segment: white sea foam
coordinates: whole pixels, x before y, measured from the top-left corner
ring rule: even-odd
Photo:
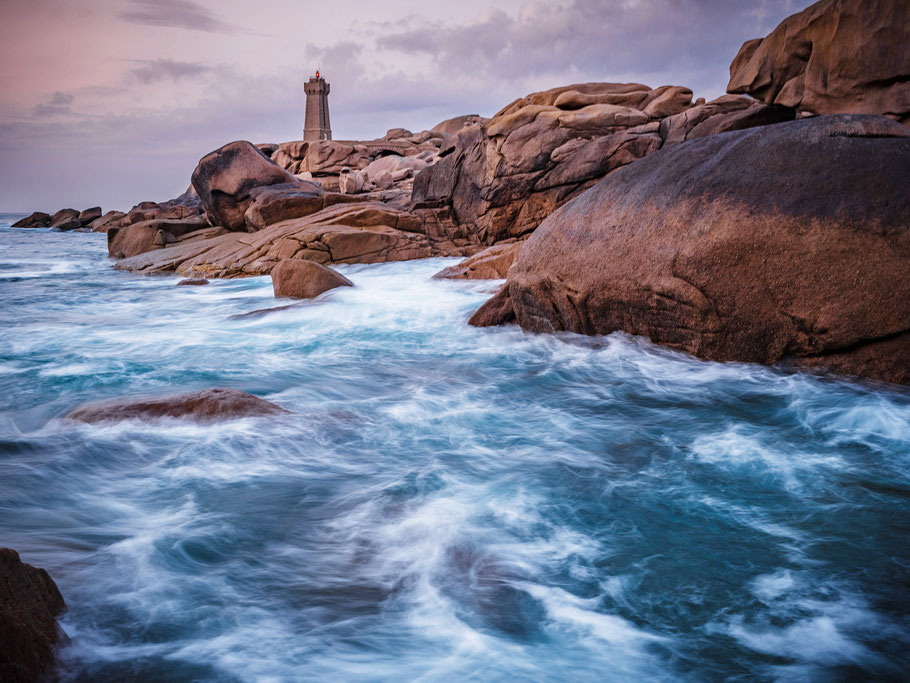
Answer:
[[[0,378],[0,536],[29,562],[49,568],[70,606],[62,621],[74,643],[62,653],[70,679],[295,680],[302,675],[317,680],[663,680],[748,671],[773,677],[830,677],[847,665],[871,678],[881,674],[910,640],[901,625],[906,505],[909,402],[904,394],[747,365],[707,363],[619,333],[605,338],[524,334],[516,326],[475,330],[464,322],[497,284],[432,280],[431,275],[453,260],[338,267],[356,283],[308,302],[275,301],[268,278],[216,281],[202,288],[175,287],[178,277],[143,278],[109,269],[102,236],[17,232],[3,259],[27,262],[27,250],[58,248],[77,268],[61,277],[6,279],[0,287],[0,318],[5,342]],[[58,419],[76,404],[103,398],[168,394],[216,386],[243,388],[293,411],[291,415],[200,424],[178,418],[88,425]]]

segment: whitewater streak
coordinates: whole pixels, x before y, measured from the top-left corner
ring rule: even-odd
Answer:
[[[523,334],[518,328],[474,329],[464,323],[499,283],[431,280],[451,259],[337,268],[357,285],[278,311],[268,278],[216,281],[205,287],[175,287],[177,277],[141,278],[113,270],[100,235],[2,229],[0,237],[0,541],[54,576],[70,608],[61,621],[72,642],[61,653],[64,678],[86,680],[540,680],[898,678],[910,668],[910,543],[910,395],[897,389],[738,364],[705,363],[622,335],[599,338]],[[67,423],[60,415],[86,400],[218,387],[236,387],[275,402],[294,414],[203,425],[178,420],[92,425]]]

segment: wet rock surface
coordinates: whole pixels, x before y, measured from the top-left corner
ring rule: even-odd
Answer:
[[[56,585],[46,571],[22,562],[17,552],[8,548],[0,548],[0,680],[14,682],[28,682],[48,679],[54,662],[56,647],[64,636],[56,620],[57,616],[65,610],[65,603]]]
[[[131,419],[186,418],[202,422],[206,422],[253,416],[284,414],[289,412],[275,404],[245,392],[234,389],[215,388],[197,392],[146,398],[123,398],[88,403],[78,407],[66,414],[67,419],[89,423],[98,423]]]

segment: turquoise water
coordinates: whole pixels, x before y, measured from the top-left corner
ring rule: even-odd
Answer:
[[[498,284],[430,280],[448,259],[338,268],[356,284],[291,309],[242,316],[275,305],[268,278],[216,281],[205,287],[175,287],[176,277],[143,278],[112,270],[102,235],[2,228],[0,237],[0,544],[18,549],[25,561],[49,569],[69,604],[61,623],[72,641],[61,653],[64,680],[361,680],[810,680],[901,679],[910,665],[910,394],[901,390],[742,365],[701,362],[622,335],[594,339],[528,335],[513,327],[477,330],[464,322]],[[90,426],[65,422],[60,416],[83,400],[234,386],[279,403],[294,415],[201,425],[175,420]]]

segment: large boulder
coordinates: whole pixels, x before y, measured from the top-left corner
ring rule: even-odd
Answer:
[[[79,213],[78,218],[81,225],[85,227],[94,221],[102,217],[102,210],[100,206],[97,206],[86,209]]]
[[[110,257],[119,259],[126,258],[157,249],[178,241],[189,234],[199,231],[204,231],[209,228],[208,224],[199,216],[182,220],[150,220],[121,227],[107,229],[108,252]]]
[[[807,119],[702,138],[668,148],[617,171],[549,217],[525,243],[508,277],[509,308],[524,329],[543,332],[566,330],[587,334],[607,334],[619,329],[712,360],[769,363],[784,361],[893,382],[910,383],[910,130],[884,117],[841,115]]]
[[[55,618],[65,609],[65,603],[56,585],[46,571],[22,562],[17,552],[8,548],[0,548],[0,680],[14,682],[38,681],[46,678],[55,659],[55,649],[61,639],[62,632]]]
[[[910,10],[906,0],[823,0],[786,19],[766,38],[746,41],[731,64],[728,92],[747,94],[769,104],[777,104],[816,114],[843,113],[870,113],[883,114],[899,121],[910,123]]]
[[[275,223],[290,219],[303,217],[322,210],[326,206],[327,195],[320,185],[310,181],[294,180],[296,182],[252,188],[249,193],[250,203],[245,215],[245,220],[248,232],[255,232]]]
[[[197,392],[158,397],[135,399],[115,399],[84,404],[65,414],[67,419],[89,423],[109,422],[130,419],[187,418],[203,422],[254,416],[285,414],[289,412],[275,404],[245,392],[234,389],[215,388]]]
[[[453,221],[481,246],[525,238],[554,210],[580,194],[608,174],[667,145],[721,132],[793,120],[795,113],[792,108],[766,105],[746,96],[725,96],[707,104],[701,99],[692,102],[692,90],[679,86],[662,86],[653,89],[640,83],[579,83],[534,93],[513,101],[490,119],[460,128],[441,145],[435,163],[418,173],[413,184],[412,200],[414,208],[444,208],[450,211]],[[379,186],[382,173],[370,179]]]
[[[250,191],[256,187],[300,182],[292,175],[274,163],[249,142],[237,141],[228,144],[208,154],[201,159],[192,175],[192,184],[202,203],[212,225],[219,225],[231,231],[248,231],[244,215],[251,202]]]
[[[529,106],[553,106],[566,110],[574,110],[597,104],[610,104],[642,110],[647,99],[654,96],[655,91],[648,86],[638,83],[583,83],[559,87],[534,93],[514,101],[498,112],[494,117],[507,116]]]
[[[271,276],[275,297],[282,297],[304,299],[313,298],[326,291],[343,286],[354,286],[350,280],[328,267],[312,261],[295,259],[287,259],[278,263],[271,271]]]
[[[21,228],[45,228],[50,226],[52,220],[52,216],[43,212],[35,212],[30,215],[12,224],[12,227]]]
[[[690,108],[693,104],[692,99],[693,93],[690,89],[679,86],[661,86],[653,91],[642,103],[642,111],[652,118],[662,118],[678,114]]]
[[[90,222],[87,226],[93,231],[106,233],[109,229],[120,226],[121,221],[126,215],[124,212],[113,210]]]
[[[307,152],[300,170],[310,172],[316,175],[338,175],[344,168],[355,169],[361,169],[369,163],[369,153],[366,147],[357,144],[331,140],[309,142]]]
[[[346,168],[341,171],[339,178],[339,192],[346,195],[357,194],[363,192],[367,183],[366,177],[364,173],[356,170],[353,171]]]
[[[79,217],[80,212],[73,209],[62,209],[54,214],[51,218],[50,227],[64,231],[74,230],[82,227]]]

